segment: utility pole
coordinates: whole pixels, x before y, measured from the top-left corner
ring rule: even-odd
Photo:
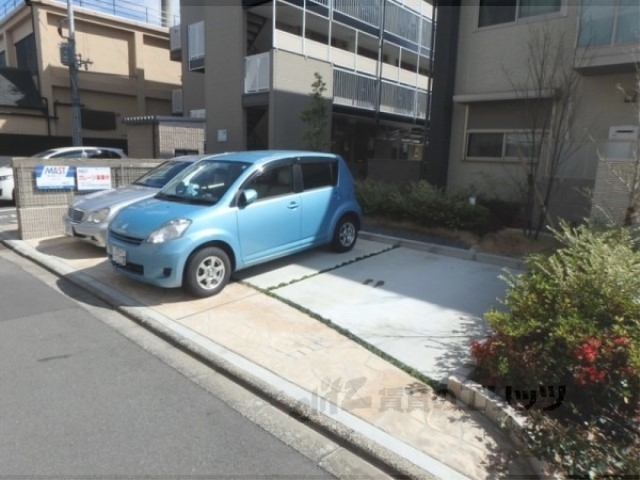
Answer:
[[[72,111],[72,146],[78,146],[82,145],[81,105],[80,101],[78,79],[78,63],[76,55],[75,34],[75,28],[73,10],[72,0],[67,0],[67,5],[69,24],[69,35],[68,39],[70,46],[70,54],[72,60],[69,65]]]
[[[83,65],[86,67],[91,61],[83,61],[80,56],[76,54],[75,31],[75,27],[72,0],[67,0],[67,19],[69,31],[66,41],[60,45],[61,63],[69,67],[70,79],[70,91],[72,115],[71,129],[72,131],[72,146],[82,146],[81,106],[79,90],[78,73],[79,67]],[[61,25],[58,29],[59,35],[63,37]]]

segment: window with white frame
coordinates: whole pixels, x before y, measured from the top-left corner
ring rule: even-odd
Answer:
[[[537,0],[480,0],[479,6],[478,25],[479,28],[508,23],[516,22],[538,16],[561,13],[563,0],[547,0],[543,1]]]
[[[192,70],[204,69],[205,42],[204,41],[204,21],[200,21],[195,23],[188,25],[188,49],[189,69]]]
[[[505,161],[530,160],[537,157],[537,151],[544,145],[543,134],[546,130],[552,105],[550,100],[543,100],[530,103],[519,100],[493,102],[480,102],[469,104],[465,139],[465,160]]]

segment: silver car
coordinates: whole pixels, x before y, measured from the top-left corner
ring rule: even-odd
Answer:
[[[173,178],[187,166],[207,155],[194,155],[177,157],[165,162],[146,173],[131,184],[114,189],[104,190],[78,197],[70,204],[67,213],[63,218],[65,225],[65,235],[87,242],[100,247],[106,247],[106,241],[108,224],[118,211],[127,206],[138,201],[154,196],[167,182]]]

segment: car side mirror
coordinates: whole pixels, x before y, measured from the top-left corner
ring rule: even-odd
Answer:
[[[238,204],[241,207],[246,207],[252,203],[258,198],[258,194],[256,190],[252,189],[248,189],[241,192],[239,197]]]

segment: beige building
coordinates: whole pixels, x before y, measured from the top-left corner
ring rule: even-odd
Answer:
[[[606,2],[575,2],[560,0],[533,3],[527,0],[518,0],[510,7],[489,6],[479,0],[473,5],[455,9],[459,20],[453,22],[451,36],[457,40],[455,71],[449,71],[451,85],[451,123],[441,126],[450,130],[448,142],[431,153],[448,159],[448,189],[470,188],[505,198],[522,199],[519,187],[526,180],[526,153],[531,146],[530,133],[541,127],[532,124],[532,116],[526,114],[534,103],[548,110],[552,119],[563,111],[563,81],[559,76],[541,88],[531,78],[532,69],[526,64],[535,57],[528,53],[532,45],[541,48],[536,36],[541,34],[554,47],[546,57],[550,62],[559,50],[564,49],[566,63],[553,71],[576,75],[577,82],[566,116],[569,128],[565,136],[566,157],[557,171],[558,187],[553,194],[553,214],[576,221],[588,216],[592,205],[590,197],[599,171],[606,170],[605,159],[631,160],[638,145],[638,92],[637,63],[640,59],[640,3],[617,0]],[[438,122],[445,110],[432,112],[433,121]]]
[[[206,116],[206,147],[208,152],[264,148],[305,148],[304,134],[307,128],[299,117],[309,106],[315,73],[319,73],[326,84],[324,95],[329,107],[326,135],[329,149],[342,155],[357,173],[376,175],[376,160],[397,162],[391,172],[401,181],[408,171],[418,172],[424,144],[424,129],[429,96],[433,8],[429,2],[422,0],[353,1],[309,0],[305,2],[292,0],[231,0],[217,4],[183,0],[180,9],[181,24],[171,29],[171,54],[182,63],[183,92],[175,101],[185,116]]]
[[[124,117],[172,114],[172,92],[181,86],[181,66],[169,58],[169,28],[153,22],[149,15],[135,16],[133,12],[123,12],[114,0],[114,8],[119,7],[118,16],[75,5],[73,9],[76,49],[82,66],[79,72],[79,92],[82,115],[82,143],[127,148],[127,127],[122,121]],[[49,0],[32,0],[28,2],[14,2],[0,10],[0,155],[20,156],[32,154],[50,147],[71,145],[72,123],[69,68],[63,63],[61,44],[67,41],[69,30],[67,3]]]

